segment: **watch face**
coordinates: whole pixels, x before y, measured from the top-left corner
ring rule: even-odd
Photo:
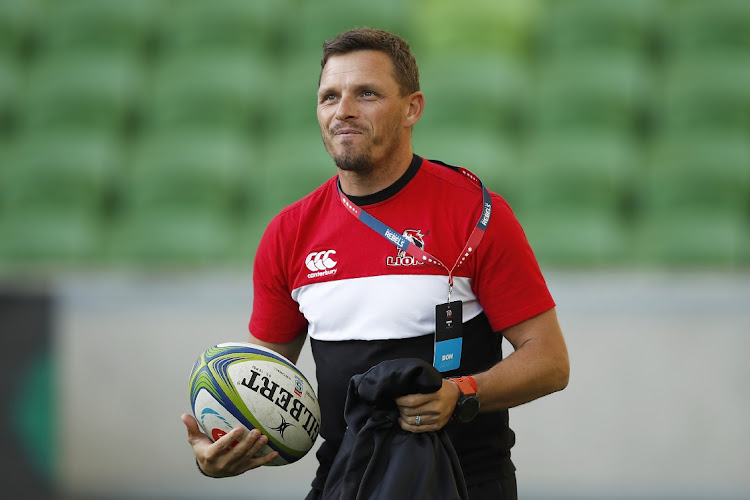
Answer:
[[[478,413],[480,404],[478,398],[474,395],[470,396],[462,396],[459,401],[456,408],[456,416],[458,420],[465,423],[471,421]]]

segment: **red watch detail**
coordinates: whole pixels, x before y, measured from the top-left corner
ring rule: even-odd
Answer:
[[[453,381],[458,387],[462,394],[467,395],[471,395],[476,394],[477,390],[477,384],[474,378],[470,376],[463,376],[458,378],[450,378],[449,380]]]

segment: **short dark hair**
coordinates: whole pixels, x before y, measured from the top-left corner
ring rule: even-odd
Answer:
[[[323,53],[321,61],[321,73],[331,55],[340,55],[362,50],[373,50],[382,52],[389,56],[393,64],[395,72],[395,77],[400,87],[402,94],[406,95],[420,90],[418,65],[407,42],[395,34],[379,29],[366,27],[353,29],[340,34],[331,40],[325,41],[323,45]]]

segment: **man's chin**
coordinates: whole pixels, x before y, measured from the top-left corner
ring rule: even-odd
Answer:
[[[346,171],[363,171],[368,170],[371,166],[371,160],[369,156],[365,155],[359,155],[355,156],[351,155],[338,155],[334,157],[334,161],[339,169]]]

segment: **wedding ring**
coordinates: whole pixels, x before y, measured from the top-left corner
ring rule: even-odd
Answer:
[[[415,426],[420,426],[421,424],[421,415],[417,415],[415,418]]]

